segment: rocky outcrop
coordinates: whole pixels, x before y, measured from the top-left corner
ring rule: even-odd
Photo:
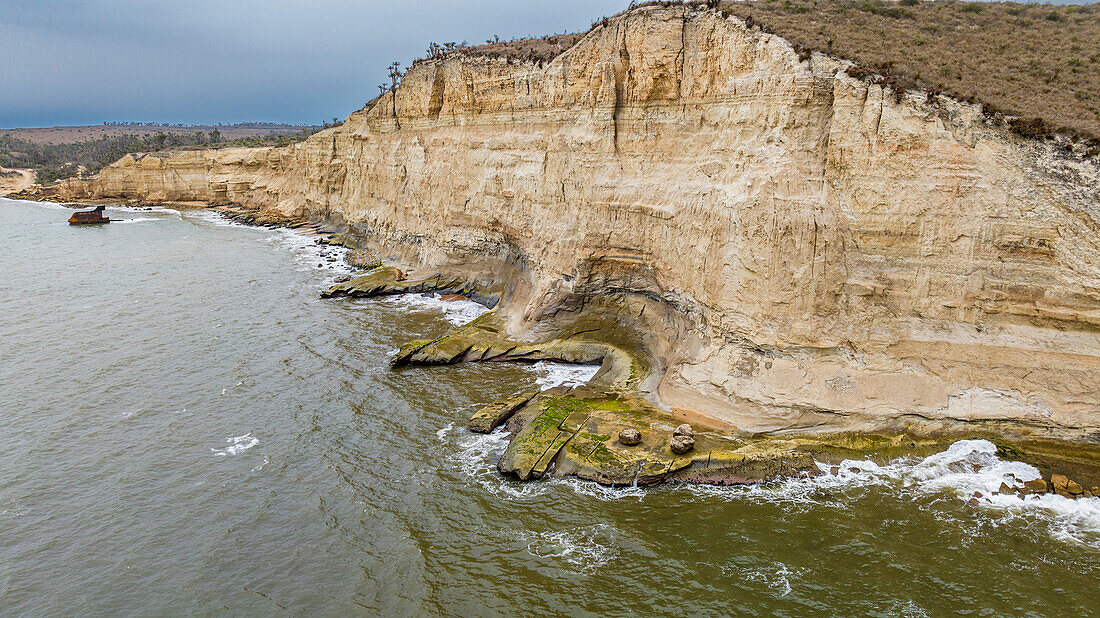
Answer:
[[[280,149],[231,149],[124,158],[91,181],[67,181],[47,191],[58,199],[114,198],[222,203],[333,222],[421,280],[438,274],[460,293],[491,287],[501,300],[496,313],[510,340],[547,341],[553,318],[599,304],[636,337],[646,370],[636,385],[653,404],[689,409],[752,433],[905,429],[962,429],[1094,443],[1100,431],[1100,165],[1051,142],[1027,142],[985,121],[976,107],[921,93],[901,93],[847,76],[845,63],[816,53],[803,62],[787,42],[714,11],[652,6],[610,20],[546,66],[458,56],[414,65],[398,89],[303,143]]]

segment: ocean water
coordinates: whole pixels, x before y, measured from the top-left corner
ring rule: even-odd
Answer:
[[[1035,474],[1027,465],[999,460],[987,442],[966,440],[924,460],[844,463],[839,474],[748,488],[693,487],[607,488],[569,478],[522,484],[499,477],[494,464],[506,442],[500,434],[474,435],[462,428],[470,411],[522,388],[585,381],[593,369],[542,363],[531,366],[494,364],[389,370],[388,357],[407,338],[434,336],[476,317],[481,307],[425,297],[321,300],[317,294],[345,269],[336,248],[322,248],[300,233],[237,226],[208,211],[108,209],[117,222],[97,229],[69,227],[62,207],[0,199],[0,615],[349,615],[903,615],[1090,615],[1100,610],[1100,501],[993,496],[999,483]],[[962,502],[978,491],[979,507]]]

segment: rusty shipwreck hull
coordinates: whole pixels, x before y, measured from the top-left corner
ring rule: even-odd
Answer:
[[[109,223],[111,220],[103,215],[105,207],[101,205],[89,211],[79,211],[72,214],[68,221],[69,225],[80,225],[103,224]]]

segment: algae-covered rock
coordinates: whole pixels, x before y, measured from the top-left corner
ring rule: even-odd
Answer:
[[[378,268],[367,274],[332,286],[321,294],[322,298],[336,298],[348,296],[355,297],[368,297],[386,293],[398,286],[405,278],[404,274],[400,269],[391,266]]]
[[[476,361],[521,361],[552,360],[582,364],[600,364],[601,368],[594,378],[594,382],[632,388],[648,371],[646,362],[618,345],[616,340],[605,337],[606,331],[596,329],[578,334],[574,333],[541,341],[525,342],[516,339],[507,334],[503,318],[494,311],[490,311],[461,327],[454,329],[425,346],[421,346],[412,354],[398,353],[391,362],[395,366],[409,364],[432,365]]]
[[[438,274],[422,279],[408,280],[404,271],[392,266],[384,266],[344,283],[332,286],[321,294],[322,298],[355,297],[363,298],[376,296],[435,292],[445,295],[459,295],[490,308],[495,307],[502,295],[504,289],[498,284],[487,284],[455,277],[446,277]]]
[[[428,339],[418,339],[405,342],[394,355],[391,360],[391,366],[400,366],[406,363],[408,358],[436,340]]]
[[[480,433],[488,433],[506,421],[511,415],[530,401],[539,392],[538,388],[522,392],[507,399],[492,403],[480,409],[470,417],[467,427],[470,431]]]

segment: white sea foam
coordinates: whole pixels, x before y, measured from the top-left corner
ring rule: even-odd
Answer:
[[[149,217],[136,217],[138,218],[126,219],[112,219],[112,222],[123,223],[133,223],[142,222],[159,221],[164,219]]]
[[[11,517],[19,517],[27,513],[29,509],[25,504],[19,503],[9,499],[10,500],[5,500],[3,504],[0,504],[0,517],[6,516]]]
[[[0,200],[16,202],[21,204],[35,206],[41,208],[59,210],[72,210],[75,208],[52,202],[41,202],[29,200],[12,199],[4,197],[0,197]]]
[[[447,435],[455,430],[455,424],[452,422],[447,425],[436,432],[436,435],[438,439],[442,440],[446,439]]]
[[[111,205],[107,208],[114,210],[119,210],[125,212],[153,212],[177,215],[181,215],[180,211],[172,208],[161,206],[137,206],[115,205]]]
[[[573,477],[553,477],[548,481],[548,485],[555,486],[565,486],[577,494],[594,498],[605,501],[617,500],[629,498],[640,500],[646,495],[646,490],[635,485],[617,486],[611,487]]]
[[[245,451],[255,446],[259,443],[258,439],[254,437],[250,433],[241,436],[226,438],[226,442],[230,444],[227,448],[217,449],[211,448],[212,453],[216,456],[227,456],[236,455]]]
[[[346,263],[347,247],[336,245],[321,244],[317,242],[319,236],[309,235],[296,229],[284,228],[277,228],[269,241],[292,253],[296,262],[299,266],[299,270],[322,270],[335,274],[350,274],[357,270]]]
[[[540,532],[523,531],[519,534],[520,540],[526,543],[528,553],[539,558],[547,558],[583,573],[595,571],[617,556],[618,549],[614,539],[615,529],[608,525],[600,523],[590,526]]]
[[[739,575],[745,580],[765,585],[776,597],[783,598],[793,591],[790,578],[794,575],[783,562],[777,562],[772,565],[740,570]]]
[[[526,499],[544,494],[548,488],[542,483],[520,483],[504,477],[497,471],[496,465],[508,444],[508,439],[503,427],[489,434],[471,433],[463,427],[456,427],[453,423],[437,432],[437,436],[443,441],[452,443],[455,448],[448,458],[463,474],[495,496],[514,499]]]
[[[226,227],[251,227],[229,218],[219,211],[208,209],[197,209],[188,212],[188,218],[197,219],[215,226]]]
[[[348,251],[347,247],[319,243],[319,236],[309,234],[299,229],[285,228],[267,228],[249,225],[232,219],[220,211],[208,209],[198,209],[188,215],[216,226],[249,228],[271,233],[262,237],[262,241],[270,243],[291,253],[300,271],[318,270],[334,275],[355,273],[356,269],[347,264],[346,257]]]
[[[443,318],[454,326],[462,326],[471,322],[478,317],[488,311],[486,307],[471,300],[445,300],[434,294],[405,294],[398,296],[391,297],[378,301],[404,310],[414,312],[427,311],[441,313]]]
[[[554,361],[540,361],[533,364],[533,369],[538,375],[535,382],[544,390],[558,386],[581,386],[591,380],[600,369],[600,365],[587,365],[573,364]]]
[[[893,602],[887,610],[885,614],[893,616],[899,616],[902,618],[924,618],[930,615],[912,600],[906,600],[902,601],[898,600]]]

